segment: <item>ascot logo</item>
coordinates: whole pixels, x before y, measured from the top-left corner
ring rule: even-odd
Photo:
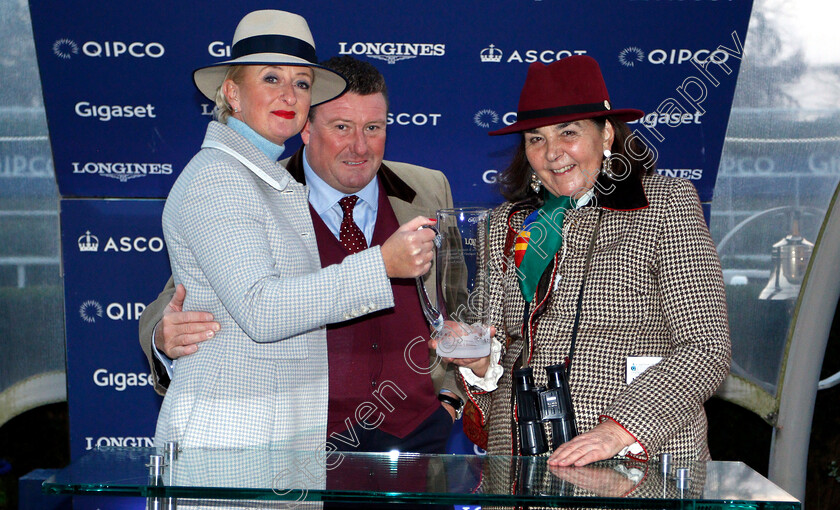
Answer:
[[[142,236],[134,237],[124,236],[119,238],[109,237],[103,248],[102,252],[115,252],[119,253],[134,252],[138,252],[142,253],[148,251],[156,253],[163,251],[165,244],[161,237],[146,237]],[[98,238],[88,231],[78,239],[78,244],[80,252],[98,252],[100,243]]]
[[[413,114],[407,113],[393,113],[389,112],[387,115],[387,125],[391,125],[395,124],[404,126],[409,125],[422,126],[426,125],[437,126],[442,114],[438,113],[417,113]]]
[[[93,235],[91,235],[90,231],[86,231],[85,235],[79,237],[78,241],[78,245],[80,252],[98,252],[99,241],[97,237]]]
[[[339,55],[362,55],[372,58],[386,61],[389,64],[393,64],[398,61],[415,58],[419,56],[441,56],[445,55],[445,44],[439,43],[425,43],[359,42],[352,43],[344,42],[339,42]]]
[[[116,179],[123,183],[127,182],[132,179],[144,177],[151,175],[171,175],[173,170],[172,163],[141,163],[119,162],[72,162],[73,174],[81,174],[98,175],[104,177]]]
[[[729,57],[729,53],[721,48],[713,50],[706,49],[692,50],[684,48],[667,50],[665,49],[655,49],[645,53],[640,47],[632,46],[619,51],[618,59],[621,64],[626,67],[635,67],[636,64],[646,61],[652,64],[661,65],[677,65],[686,63],[694,60],[699,64],[705,64],[710,63],[717,64],[721,64],[727,61]]]
[[[92,300],[88,300],[83,302],[79,309],[79,314],[84,321],[90,323],[95,323],[97,318],[103,318],[103,307],[96,301]]]
[[[165,48],[161,43],[155,42],[146,43],[140,42],[104,41],[105,42],[88,41],[82,44],[81,50],[84,55],[90,57],[99,57],[114,58],[126,55],[136,58],[160,58],[165,54]],[[74,41],[67,38],[62,38],[55,41],[53,45],[53,51],[56,56],[66,60],[79,53],[79,45]]]
[[[509,126],[516,122],[517,118],[517,112],[513,111],[501,115],[494,110],[490,109],[481,109],[473,117],[473,122],[480,128],[488,129],[497,125],[501,121],[504,126]]]
[[[515,50],[505,58],[503,52],[492,43],[487,47],[480,51],[480,60],[484,63],[498,63],[503,61],[506,63],[516,62],[517,63],[529,63],[540,62],[548,64],[569,56],[586,54],[588,50],[569,50],[565,49],[557,50],[552,49],[548,50]]]
[[[491,43],[490,46],[484,49],[480,52],[480,56],[481,62],[486,62],[497,63],[501,62],[503,56],[503,52],[497,48]]]

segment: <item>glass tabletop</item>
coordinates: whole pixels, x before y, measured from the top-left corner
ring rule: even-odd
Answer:
[[[614,508],[686,508],[688,502],[701,503],[704,509],[729,508],[761,508],[771,510],[797,510],[802,508],[797,500],[741,462],[712,462],[678,466],[666,475],[658,462],[642,463],[618,460],[603,461],[583,468],[556,468],[548,466],[545,457],[525,457],[391,453],[302,452],[267,449],[182,449],[171,455],[155,448],[102,448],[92,450],[43,484],[44,492],[58,494],[160,497],[206,499],[410,503],[492,505],[595,506]],[[681,481],[675,475],[676,468],[688,468],[688,479]]]

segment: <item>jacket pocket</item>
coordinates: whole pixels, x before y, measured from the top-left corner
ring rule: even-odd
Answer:
[[[281,340],[276,342],[266,343],[261,343],[250,341],[247,351],[247,356],[253,359],[276,360],[303,360],[309,357],[308,345],[313,339],[306,334],[302,334],[294,337]]]

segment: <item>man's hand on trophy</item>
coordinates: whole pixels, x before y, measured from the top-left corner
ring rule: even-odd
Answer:
[[[429,271],[434,254],[434,248],[433,241],[436,233],[430,229],[420,229],[425,225],[433,225],[435,221],[424,217],[416,217],[403,225],[387,240],[380,247],[387,274],[390,278],[412,278],[424,275]]]

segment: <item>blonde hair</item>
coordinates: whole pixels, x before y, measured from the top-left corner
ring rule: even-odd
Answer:
[[[224,83],[229,79],[238,84],[241,83],[242,75],[244,71],[244,66],[240,65],[229,66],[222,82],[216,90],[215,99],[215,107],[213,111],[214,118],[221,123],[226,124],[228,119],[232,114],[233,110],[223,91]]]
[[[224,82],[230,79],[235,83],[240,85],[246,65],[230,65],[227,70],[224,78],[219,86],[216,90],[215,97],[215,106],[213,112],[214,119],[226,125],[228,118],[232,115],[233,110],[226,97],[223,91]],[[315,80],[315,74],[313,70],[312,75],[312,86],[314,86]]]

